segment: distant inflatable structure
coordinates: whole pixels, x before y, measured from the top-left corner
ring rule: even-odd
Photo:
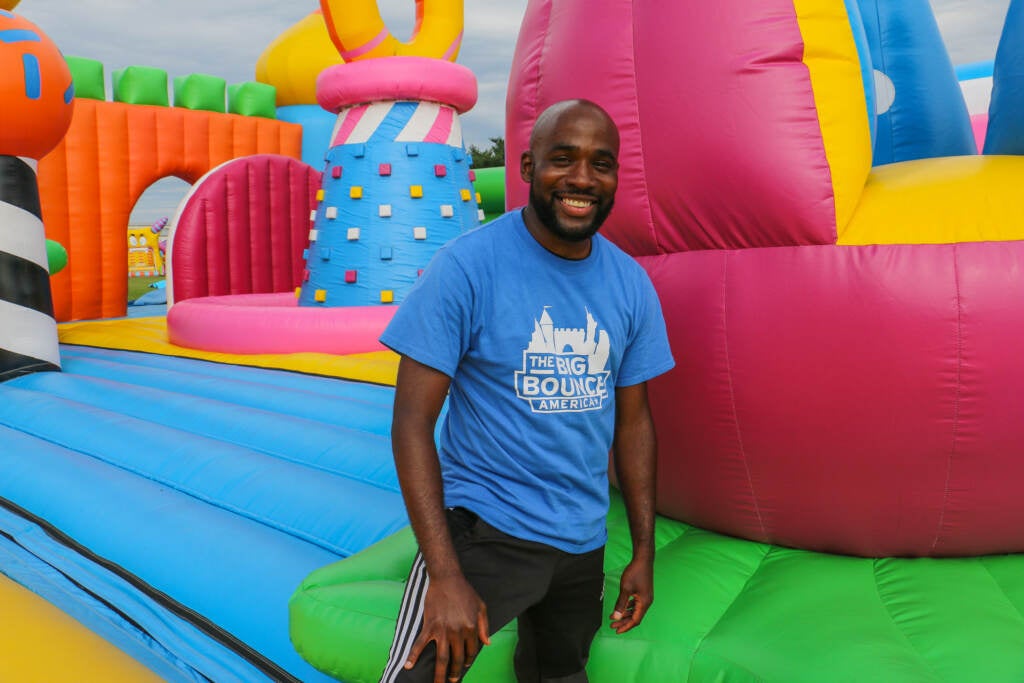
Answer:
[[[74,116],[64,140],[38,164],[42,207],[48,237],[68,246],[68,266],[51,280],[56,320],[61,321],[124,316],[127,308],[128,249],[125,234],[131,210],[144,191],[159,179],[174,175],[191,184],[224,160],[263,152],[300,157],[302,133],[300,126],[270,118],[274,116],[273,88],[253,82],[230,87],[228,107],[224,102],[224,81],[200,74],[175,80],[175,106],[168,106],[167,72],[146,67],[129,67],[114,74],[114,101],[106,101],[102,64],[93,60],[69,58],[77,90]]]
[[[344,30],[338,28],[339,11],[324,3],[327,30],[345,63],[329,67],[317,77],[317,101],[323,109],[337,116],[308,225],[308,248],[302,252],[303,268],[294,299],[247,290],[185,299],[180,295],[204,269],[195,267],[194,256],[203,252],[199,239],[206,233],[178,220],[171,242],[172,304],[168,313],[168,333],[174,344],[211,351],[235,353],[272,353],[312,351],[340,353],[380,350],[379,334],[438,248],[484,219],[458,117],[476,105],[477,81],[467,68],[453,63],[461,39],[462,11],[425,17],[408,48],[423,56],[412,56],[385,31],[374,29],[363,44],[360,32],[376,26],[370,17],[346,16]],[[186,198],[181,212],[190,215],[193,198]],[[189,276],[182,278],[175,271],[186,267]],[[220,168],[203,182],[216,181]],[[383,45],[384,55],[378,56],[377,43]]]

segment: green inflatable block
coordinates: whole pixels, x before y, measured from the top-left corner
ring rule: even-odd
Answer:
[[[1024,673],[1024,555],[948,559],[864,558],[830,555],[761,544],[728,537],[659,517],[656,524],[655,601],[641,626],[620,636],[603,625],[595,638],[587,671],[591,683],[837,683],[841,682],[906,683],[978,681],[989,683],[1021,683]],[[349,683],[377,681],[387,657],[405,579],[415,551],[415,541],[408,528],[349,558],[312,572],[289,600],[291,640],[299,653],[318,669]],[[609,537],[606,555],[605,615],[610,614],[618,592],[618,580],[632,552],[622,498],[613,491],[608,522]],[[515,628],[509,624],[494,636],[464,680],[468,683],[511,683]]]
[[[228,86],[228,101],[229,113],[242,115],[276,119],[276,87],[267,84],[255,82],[247,82]]]
[[[169,106],[168,89],[168,76],[166,71],[156,68],[141,66],[130,66],[117,70],[112,73],[113,101],[129,104]]]
[[[480,207],[484,212],[485,217],[483,222],[487,222],[501,215],[505,210],[505,167],[492,167],[490,168],[474,169],[475,177],[473,183],[475,190],[481,197]]]
[[[189,75],[176,77],[173,82],[174,92],[174,106],[195,110],[210,111],[225,114],[226,80],[218,77],[204,74],[191,74]]]
[[[76,97],[104,101],[106,97],[103,62],[91,59],[71,56],[64,57],[72,74]]]
[[[53,240],[47,239],[46,246],[48,265],[48,269],[51,276],[57,274],[66,267],[68,260],[68,254],[63,245]]]

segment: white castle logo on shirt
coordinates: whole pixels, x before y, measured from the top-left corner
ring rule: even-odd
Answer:
[[[609,356],[610,345],[607,333],[600,329],[588,309],[586,328],[556,328],[545,306],[540,319],[536,320],[530,343],[523,353],[523,370],[515,373],[516,392],[518,397],[529,402],[533,412],[580,412],[600,409],[608,395],[607,382],[610,373],[605,370]]]

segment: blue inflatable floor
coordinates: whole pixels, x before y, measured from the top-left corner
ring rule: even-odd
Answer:
[[[408,524],[389,452],[392,388],[287,372],[112,350],[61,346],[64,372],[31,374],[0,384],[0,570],[57,604],[170,680],[254,681],[259,680],[330,681],[304,662],[289,643],[287,600],[309,572],[356,552]]]

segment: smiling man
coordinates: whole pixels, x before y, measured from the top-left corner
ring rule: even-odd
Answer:
[[[543,112],[535,124],[530,141],[530,149],[521,159],[521,175],[530,185],[529,203],[522,213],[531,235],[546,249],[566,258],[575,259],[585,258],[591,249],[590,238],[595,235],[611,211],[617,186],[619,135],[615,125],[603,110],[590,103],[573,101],[556,105]],[[565,135],[568,127],[575,128],[571,135]],[[591,155],[587,160],[579,157],[584,153]],[[569,121],[561,120],[568,115]]]
[[[632,533],[633,559],[624,571],[609,626],[620,634],[638,625],[653,601],[655,440],[645,383],[673,366],[659,303],[645,271],[632,259],[597,233],[612,208],[617,185],[619,134],[613,121],[596,103],[572,99],[552,106],[539,116],[519,170],[530,186],[529,204],[456,239],[439,251],[397,312],[380,340],[400,354],[392,433],[394,457],[405,502],[420,549],[411,570],[388,663],[381,681],[460,681],[492,633],[517,617],[519,638],[514,664],[519,682],[583,683],[590,646],[601,621],[605,520],[608,508],[608,452],[611,447]],[[451,397],[438,448],[434,445],[434,428],[446,396]]]

